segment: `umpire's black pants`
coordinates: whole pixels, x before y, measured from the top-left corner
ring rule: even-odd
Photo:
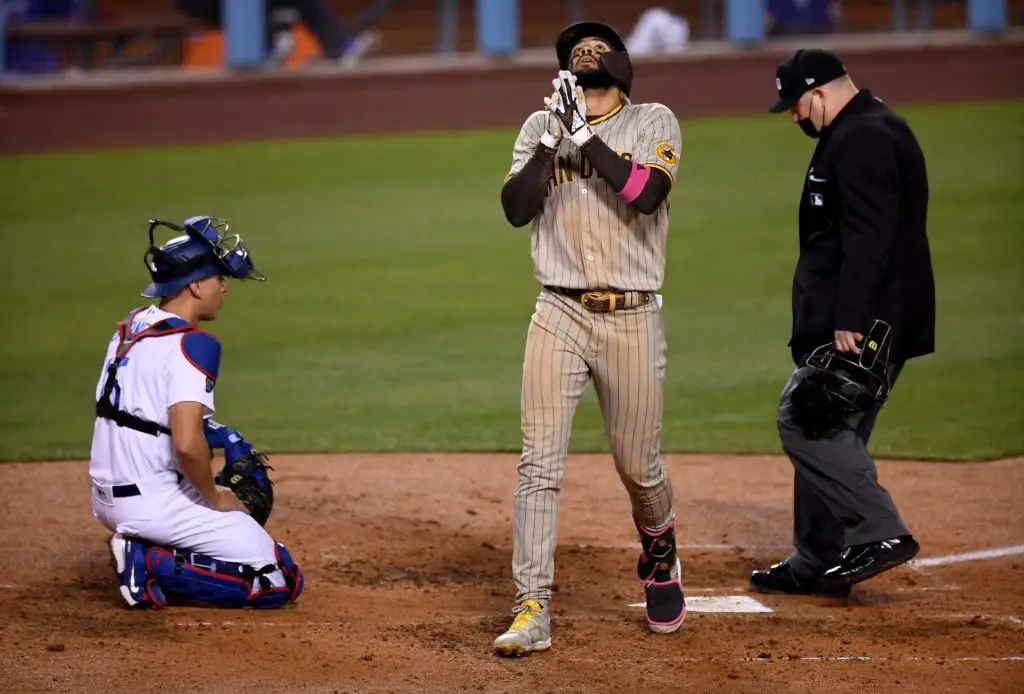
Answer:
[[[845,427],[827,432],[820,439],[809,439],[793,419],[791,397],[793,390],[811,372],[807,366],[795,370],[783,389],[778,412],[778,425],[782,446],[794,466],[794,551],[787,561],[798,576],[807,578],[818,575],[839,563],[839,556],[844,547],[909,534],[889,493],[878,483],[876,466],[866,447],[881,407],[848,417]],[[890,373],[893,385],[900,370],[899,366]]]

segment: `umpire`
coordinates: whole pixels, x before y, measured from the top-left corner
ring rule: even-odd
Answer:
[[[856,88],[840,59],[828,51],[799,50],[776,69],[778,100],[768,112],[790,112],[793,122],[818,142],[805,175],[799,207],[799,253],[792,290],[792,332],[789,344],[796,368],[783,390],[778,412],[778,425],[782,446],[794,466],[794,551],[787,559],[750,576],[750,590],[773,593],[844,596],[858,583],[910,560],[920,550],[887,491],[878,483],[876,466],[866,447],[885,396],[860,407],[839,409],[838,384],[853,383],[843,377],[822,381],[837,390],[817,400],[804,395],[819,385],[811,376],[822,373],[813,364],[856,366],[866,342],[864,338],[877,320],[890,327],[884,353],[886,393],[907,360],[934,352],[935,292],[926,227],[928,187],[924,156],[908,124],[868,90]],[[832,357],[808,364],[808,357],[822,353]],[[849,368],[840,374],[848,377],[859,369]]]

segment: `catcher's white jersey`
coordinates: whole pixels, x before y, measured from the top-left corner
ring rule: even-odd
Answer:
[[[570,139],[564,136],[554,157],[548,192],[543,205],[533,222],[531,247],[535,278],[540,284],[566,288],[653,291],[660,289],[664,279],[670,202],[667,198],[653,214],[647,215],[621,200]],[[614,111],[591,122],[594,133],[607,145],[621,156],[642,165],[662,170],[674,181],[678,169],[681,134],[678,120],[669,108],[659,103],[625,103]],[[520,171],[531,157],[550,120],[550,111],[537,111],[526,120],[515,143],[510,176]]]
[[[275,543],[266,530],[244,512],[223,512],[210,507],[188,477],[178,475],[179,468],[170,435],[152,436],[98,417],[95,422],[89,470],[93,481],[92,504],[94,514],[110,531],[141,538],[160,546],[191,550],[217,559],[260,567],[276,562]],[[170,406],[185,401],[202,403],[207,418],[214,413],[214,389],[220,357],[220,344],[213,336],[201,331],[146,337],[133,346],[116,372],[118,386],[111,398],[118,409],[167,427]],[[129,333],[135,334],[160,321],[180,317],[151,305],[135,314]],[[115,357],[119,339],[116,333],[109,346],[95,393],[97,400],[102,396],[109,362]],[[132,494],[119,496],[113,487],[133,484]],[[269,576],[275,586],[286,585],[279,570]]]
[[[130,350],[125,363],[116,370],[117,385],[111,399],[119,409],[164,426],[169,426],[169,407],[180,402],[190,401],[203,404],[206,417],[214,413],[213,387],[216,380],[215,365],[207,364],[212,358],[207,347],[201,343],[216,343],[215,338],[202,333],[203,340],[190,339],[188,348],[182,333],[145,338]],[[177,471],[178,467],[170,435],[154,436],[125,427],[119,427],[115,422],[100,418],[95,418],[89,470],[94,481],[101,485],[117,485],[136,482],[163,472]],[[130,330],[134,334],[164,319],[180,317],[151,305],[135,316]],[[95,392],[96,399],[100,400],[107,377],[107,366],[114,357],[118,346],[118,337],[116,332],[108,347]]]

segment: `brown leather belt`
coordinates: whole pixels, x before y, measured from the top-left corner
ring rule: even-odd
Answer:
[[[544,285],[545,289],[552,292],[580,302],[583,307],[592,312],[611,312],[628,308],[635,308],[649,303],[654,296],[654,292],[640,291],[622,291],[613,289],[593,290],[564,288]],[[631,297],[635,297],[635,303],[628,301]]]

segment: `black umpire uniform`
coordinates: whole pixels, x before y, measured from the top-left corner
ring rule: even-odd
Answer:
[[[794,552],[784,561],[750,575],[750,589],[762,592],[847,596],[852,585],[914,558],[920,548],[906,527],[889,493],[878,483],[876,466],[866,447],[883,401],[854,414],[844,411],[823,431],[808,433],[794,406],[793,393],[808,381],[807,357],[817,347],[836,342],[838,330],[866,335],[876,319],[891,325],[888,359],[890,385],[908,360],[934,351],[935,291],[926,226],[928,187],[924,156],[908,124],[868,90],[856,90],[851,82],[844,85],[851,97],[826,123],[824,114],[798,120],[799,127],[818,141],[803,183],[799,208],[799,254],[792,290],[792,333],[789,345],[796,368],[783,390],[777,418],[781,442],[794,467]],[[768,111],[799,113],[798,102],[807,91],[827,105],[840,92],[816,91],[847,73],[839,58],[823,50],[801,50],[780,65],[775,76],[780,99]]]

